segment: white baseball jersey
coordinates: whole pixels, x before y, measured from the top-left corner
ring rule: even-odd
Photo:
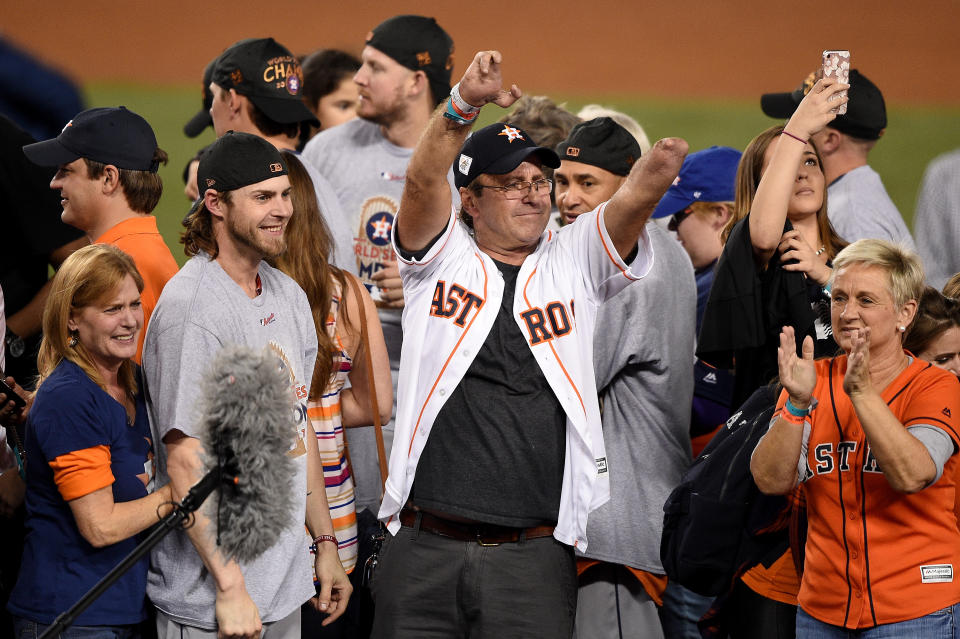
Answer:
[[[634,262],[629,266],[619,257],[603,224],[603,205],[560,231],[544,231],[536,250],[524,260],[518,276],[514,302],[514,317],[544,375],[567,415],[566,448],[558,524],[553,536],[560,541],[585,551],[587,514],[609,500],[609,486],[593,364],[594,323],[598,305],[650,271],[654,254],[644,233]],[[409,497],[419,459],[440,409],[464,376],[496,320],[505,284],[494,261],[481,250],[453,211],[445,231],[421,260],[399,260],[406,304],[402,319],[403,337],[395,437],[390,456],[388,479],[379,517],[388,520],[388,529],[395,535],[400,526],[397,515]]]

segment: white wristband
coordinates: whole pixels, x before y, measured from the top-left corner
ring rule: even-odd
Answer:
[[[460,94],[459,89],[460,83],[457,83],[451,90],[450,94],[453,103],[457,110],[463,114],[468,116],[476,113],[480,111],[481,107],[478,107],[471,105],[464,100]]]

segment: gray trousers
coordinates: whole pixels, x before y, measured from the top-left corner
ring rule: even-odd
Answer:
[[[572,636],[577,594],[575,561],[572,548],[549,537],[483,547],[475,541],[458,541],[403,526],[396,536],[387,535],[371,589],[375,601],[374,638],[451,639],[568,638]]]
[[[630,638],[663,639],[664,635],[656,605],[646,592],[640,581],[623,566],[606,563],[602,563],[591,567],[582,575],[579,584],[575,633],[576,639],[626,639]]]
[[[217,639],[218,631],[198,628],[178,623],[158,609],[156,622],[158,639]],[[298,607],[294,612],[284,618],[274,622],[262,624],[261,639],[301,639],[300,609]]]

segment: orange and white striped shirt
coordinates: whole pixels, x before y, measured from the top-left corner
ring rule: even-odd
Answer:
[[[331,310],[326,322],[326,329],[339,350],[334,357],[333,376],[318,401],[308,401],[307,413],[317,437],[324,474],[327,499],[341,562],[345,571],[349,574],[356,565],[358,550],[358,535],[355,503],[354,484],[346,458],[341,412],[340,395],[347,377],[352,368],[352,360],[345,351],[335,325],[340,303],[340,292],[336,291],[331,304]]]

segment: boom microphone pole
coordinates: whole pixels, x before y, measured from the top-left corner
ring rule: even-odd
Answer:
[[[53,624],[44,631],[39,639],[51,639],[57,637],[73,623],[75,619],[105,592],[112,585],[170,532],[179,527],[203,502],[216,488],[221,481],[222,473],[217,469],[211,469],[201,480],[190,489],[182,501],[174,506],[173,510],[156,525],[152,531],[140,544],[69,609],[57,617]]]
[[[268,549],[291,517],[293,466],[286,454],[295,435],[290,378],[282,361],[266,349],[259,353],[247,347],[230,345],[220,351],[203,383],[203,396],[208,398],[203,408],[199,429],[207,456],[205,462],[207,472],[151,531],[138,546],[41,634],[39,639],[54,639],[170,532],[179,528],[218,487],[220,496],[213,513],[219,522],[217,541],[223,554],[239,561],[250,561]],[[246,534],[252,523],[262,529],[255,535]]]

